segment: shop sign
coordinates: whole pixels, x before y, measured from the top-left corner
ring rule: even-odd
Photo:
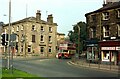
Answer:
[[[116,47],[116,50],[120,50],[120,47]]]
[[[115,50],[115,47],[101,47],[101,50]]]

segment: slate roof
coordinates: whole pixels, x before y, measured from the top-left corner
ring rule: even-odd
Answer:
[[[120,1],[118,2],[111,3],[107,4],[103,4],[105,5],[101,8],[92,12],[88,13],[85,14],[85,16],[89,15],[90,14],[99,12],[112,9],[119,8],[120,8]]]
[[[41,20],[38,22],[37,22],[35,17],[27,17],[29,18],[25,18],[21,20],[14,22],[12,22],[12,25],[21,23],[26,22],[34,22],[44,24],[49,24],[47,21]],[[10,23],[6,24],[3,26],[8,26],[9,24]],[[52,23],[55,25],[57,25],[57,23]]]

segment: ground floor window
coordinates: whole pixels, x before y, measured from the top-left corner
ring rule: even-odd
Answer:
[[[23,51],[23,46],[21,46],[21,50],[20,53],[24,52]]]
[[[40,51],[42,55],[44,51],[44,47],[40,47]]]
[[[103,51],[102,54],[102,61],[109,61],[110,55],[109,56],[109,51]]]
[[[52,47],[50,45],[49,47],[49,51],[51,54],[52,50]]]
[[[31,51],[31,46],[28,46],[28,53],[32,52]]]

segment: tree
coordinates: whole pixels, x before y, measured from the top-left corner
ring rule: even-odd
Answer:
[[[78,50],[78,49],[81,51],[78,53],[82,53],[82,51],[86,49],[85,39],[86,41],[87,37],[86,23],[81,21],[77,23],[78,24],[73,25],[73,31],[69,31],[68,35],[70,39],[71,42],[75,43],[77,47],[76,48],[77,52]],[[78,47],[78,43],[80,45],[79,49]],[[79,33],[80,31],[80,35]],[[79,30],[79,28],[80,28],[80,29]]]

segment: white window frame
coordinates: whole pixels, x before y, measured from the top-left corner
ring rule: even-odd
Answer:
[[[31,46],[28,46],[28,49],[30,49],[30,52],[28,50],[28,54],[29,53],[31,53],[32,49],[31,51]]]
[[[109,12],[104,12],[102,13],[103,19],[104,20],[109,20]]]
[[[109,30],[107,30],[107,27],[110,27],[108,26],[103,26],[103,37],[109,37],[110,33],[109,34]],[[108,35],[105,34],[108,33]]]
[[[118,28],[118,36],[120,36],[120,24],[117,24]]]
[[[91,33],[91,37],[92,39],[94,35],[93,28],[90,28]]]
[[[15,28],[13,26],[12,29],[12,33],[14,33]]]
[[[36,26],[34,25],[32,25],[32,31],[35,31],[36,30]]]
[[[49,27],[49,32],[52,32],[52,27]]]
[[[22,24],[21,29],[22,32],[24,28]]]
[[[50,45],[48,50],[51,54],[52,50],[52,47]]]
[[[40,28],[41,31],[44,31],[44,27],[42,25]]]
[[[41,34],[40,39],[41,42],[44,42],[44,37],[44,35],[42,35]],[[41,40],[42,39],[43,39],[43,41],[42,41]],[[43,38],[42,38],[41,37],[43,36]]]
[[[42,55],[44,53],[44,47],[40,47],[40,51]],[[43,51],[42,50],[43,50]],[[41,51],[42,51],[42,52]]]
[[[19,31],[19,27],[18,25],[16,31]]]
[[[49,36],[49,43],[52,43],[52,36]]]
[[[120,9],[118,9],[117,12],[118,18],[120,18]]]

